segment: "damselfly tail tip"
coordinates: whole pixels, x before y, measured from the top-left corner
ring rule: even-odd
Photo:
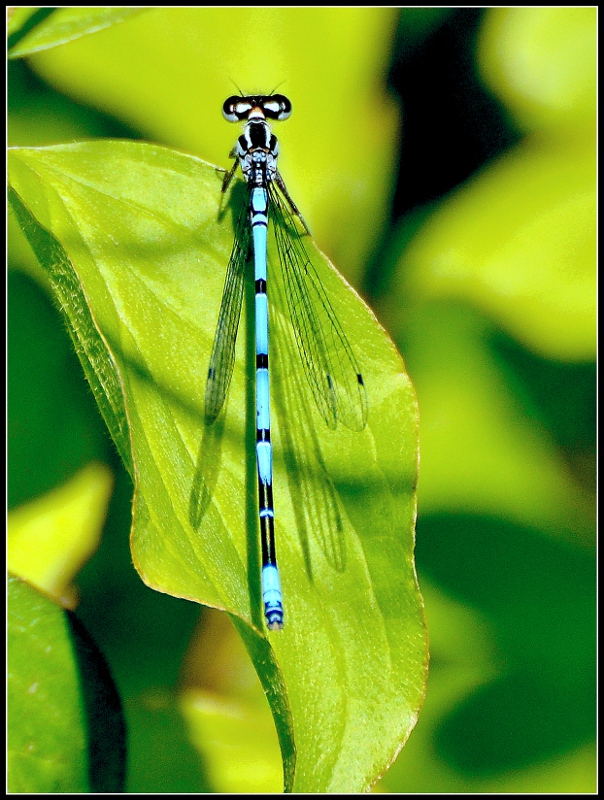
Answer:
[[[270,604],[265,602],[265,606],[264,610],[267,627],[271,631],[284,629],[284,614],[281,602],[277,604]]]
[[[282,630],[284,627],[283,618],[274,618],[270,620],[267,617],[267,626],[269,630],[273,631],[278,630]]]
[[[284,616],[279,572],[275,564],[264,564],[262,571],[262,596],[264,608],[265,619],[269,630],[278,630],[283,628],[283,618]]]

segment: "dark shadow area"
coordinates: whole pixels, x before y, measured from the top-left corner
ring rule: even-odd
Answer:
[[[205,426],[203,435],[199,450],[193,483],[191,490],[189,504],[189,522],[194,530],[199,530],[213,498],[221,467],[221,454],[225,423],[225,413],[223,413],[211,424]]]
[[[571,363],[544,358],[524,348],[501,330],[496,330],[491,341],[492,352],[512,383],[517,396],[524,400],[524,411],[530,419],[536,413],[554,439],[565,462],[579,484],[594,493],[594,510],[595,514],[596,468],[596,428],[597,367],[595,361]]]
[[[481,166],[516,143],[520,137],[501,102],[491,94],[481,81],[476,68],[476,52],[478,36],[486,9],[480,8],[463,8],[453,10],[436,30],[414,49],[405,48],[401,42],[405,35],[403,14],[388,81],[389,89],[401,98],[403,122],[398,179],[393,205],[393,219],[398,218],[417,206],[432,202],[462,183]]]
[[[388,77],[388,89],[400,100],[402,123],[396,183],[392,201],[391,224],[386,226],[381,242],[376,248],[366,273],[362,291],[370,300],[376,300],[386,292],[394,265],[391,258],[393,227],[405,218],[402,244],[413,236],[433,204],[465,181],[482,166],[514,145],[521,138],[503,105],[482,83],[476,67],[476,45],[486,8],[452,8],[434,20],[434,29],[417,42],[408,31],[410,9],[402,9]]]
[[[305,564],[308,577],[312,582],[311,537],[318,542],[327,561],[338,572],[343,572],[346,566],[346,551],[342,521],[336,488],[328,472],[321,450],[316,427],[317,423],[312,411],[315,405],[307,385],[301,385],[300,376],[301,365],[300,357],[294,342],[289,334],[283,313],[273,313],[272,325],[277,335],[273,336],[276,368],[273,373],[273,393],[279,416],[279,428],[284,461]],[[277,302],[283,309],[285,300],[281,297]],[[275,286],[273,297],[278,293],[279,286]]]
[[[208,510],[214,494],[220,471],[222,446],[228,402],[228,396],[235,359],[235,349],[239,326],[239,319],[242,307],[242,292],[246,296],[246,276],[249,258],[249,236],[245,236],[239,249],[234,245],[233,253],[238,250],[243,259],[234,259],[232,254],[227,267],[223,295],[212,347],[212,355],[208,362],[208,375],[204,389],[204,431],[199,450],[189,504],[189,521],[194,529],[198,530]],[[227,198],[221,194],[220,220],[227,214],[231,212],[236,238],[248,213],[244,205],[245,185],[237,183]],[[222,407],[217,401],[218,414],[212,413],[212,402],[207,402],[212,384],[209,373],[222,371],[226,373],[221,380],[216,379],[214,383],[223,385],[226,389],[225,397],[220,391],[215,392],[223,401]],[[216,345],[227,335],[232,335],[232,342],[221,348]],[[214,362],[214,350],[222,354]],[[245,259],[246,269],[240,269]],[[225,298],[229,298],[224,311]]]
[[[10,269],[7,278],[7,328],[8,350],[7,373],[7,442],[10,465],[7,487],[9,508],[16,507],[62,484],[93,459],[109,461],[115,450],[91,394],[81,376],[81,368],[69,337],[46,293],[28,275]]]
[[[74,613],[66,612],[66,618],[70,626],[75,657],[78,667],[81,694],[87,729],[88,765],[90,793],[122,793],[125,788],[126,764],[126,728],[121,701],[107,663],[84,627]]]

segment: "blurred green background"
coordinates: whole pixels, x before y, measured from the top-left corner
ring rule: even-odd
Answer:
[[[245,92],[278,89],[293,98],[294,116],[279,132],[282,172],[319,245],[363,295],[398,345],[419,395],[421,456],[416,558],[431,640],[431,668],[425,706],[407,745],[378,786],[388,792],[589,792],[595,789],[595,163],[596,9],[265,9],[154,9],[31,58],[9,62],[9,144],[23,147],[98,137],[136,138],[165,143],[226,167],[236,132],[220,116],[221,103],[237,83]],[[227,618],[145,588],[131,565],[128,544],[132,487],[114,451],[43,277],[12,223],[9,253],[9,507],[16,510],[69,480],[92,460],[110,465],[115,483],[100,547],[77,576],[78,614],[108,660],[126,707],[129,736],[128,792],[279,791],[280,767],[265,700]]]

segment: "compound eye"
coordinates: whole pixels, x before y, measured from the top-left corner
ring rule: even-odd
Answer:
[[[292,114],[292,105],[290,101],[286,96],[280,94],[276,94],[265,98],[262,104],[263,109],[267,117],[281,121],[286,119]]]
[[[224,103],[222,109],[223,115],[227,121],[236,122],[245,119],[252,107],[248,99],[238,96],[230,96]]]

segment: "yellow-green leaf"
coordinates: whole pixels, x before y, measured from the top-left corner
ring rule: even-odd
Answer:
[[[241,196],[236,187],[226,205],[220,191],[221,173],[200,160],[164,148],[130,142],[97,142],[11,151],[10,166],[14,205],[33,247],[48,270],[96,397],[135,480],[132,553],[141,577],[154,588],[229,611],[246,643],[271,704],[285,763],[286,786],[297,791],[358,792],[370,786],[392,761],[415,723],[423,695],[426,664],[426,639],[413,559],[417,457],[416,399],[399,355],[371,313],[310,242],[309,254],[361,364],[371,406],[365,431],[328,431],[308,392],[276,266],[268,265],[273,287],[272,304],[276,526],[286,608],[286,630],[268,637],[263,626],[259,581],[252,396],[254,365],[248,354],[250,316],[244,311],[226,417],[207,429],[204,424],[203,395],[222,288]]]
[[[428,219],[401,258],[399,267],[405,282],[400,293],[466,299],[484,310],[525,346],[548,357],[576,360],[589,359],[595,354],[596,286],[596,236],[595,151],[591,143],[546,145],[528,141],[494,163],[444,201]]]
[[[530,8],[524,7],[491,9],[486,16],[479,44],[479,60],[482,73],[488,84],[503,100],[523,128],[575,138],[595,132],[596,112],[597,48],[597,7],[544,7],[536,6]]]
[[[113,482],[110,470],[101,463],[93,463],[84,468],[66,484],[10,512],[8,519],[8,566],[11,572],[18,575],[47,593],[58,598],[66,598],[74,576],[98,547]]]
[[[21,22],[21,28],[26,28],[23,37],[9,50],[9,57],[14,58],[22,57],[53,48],[97,31],[127,19],[133,15],[145,10],[144,8],[62,7],[53,10],[45,8],[45,12],[52,10],[52,13],[46,13],[41,18],[30,30],[26,27],[27,23],[37,22],[37,14],[29,17]]]

